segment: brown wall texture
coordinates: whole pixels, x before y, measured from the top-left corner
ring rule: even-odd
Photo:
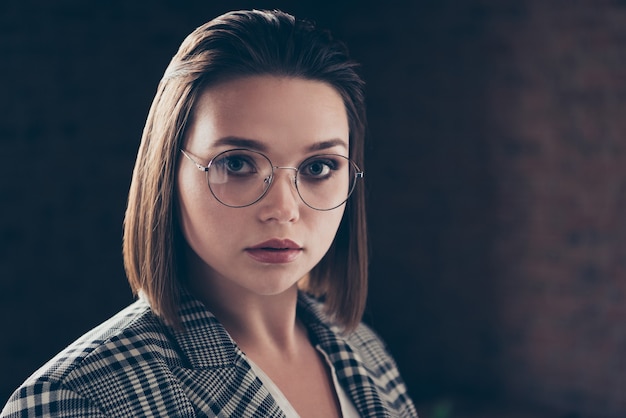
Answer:
[[[132,167],[145,117],[159,78],[183,37],[195,27],[230,8],[281,8],[316,20],[348,43],[368,82],[370,134],[366,171],[372,239],[371,296],[366,319],[381,333],[398,362],[423,418],[434,416],[433,402],[449,399],[459,418],[469,406],[514,411],[527,411],[531,416],[613,418],[626,416],[626,97],[626,2],[615,0],[427,0],[374,2],[200,1],[106,2],[7,0],[0,3],[0,328],[0,405],[20,382],[61,348],[132,301],[121,263],[121,224]]]
[[[508,393],[580,412],[584,416],[626,416],[626,118],[626,3],[613,1],[587,2],[534,2],[528,3],[524,21],[498,23],[493,33],[508,47],[497,54],[490,91],[490,107],[497,115],[490,120],[491,161],[496,176],[496,221],[492,257],[499,303],[497,332],[500,348],[497,364],[498,374]]]

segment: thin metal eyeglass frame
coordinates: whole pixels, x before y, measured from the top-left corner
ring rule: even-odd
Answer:
[[[218,202],[228,207],[235,208],[241,208],[250,206],[258,202],[265,197],[272,185],[276,169],[288,169],[296,171],[294,178],[294,184],[299,197],[305,205],[312,209],[320,211],[329,211],[337,208],[345,204],[353,192],[356,186],[358,179],[364,178],[364,174],[355,162],[348,158],[339,154],[318,154],[322,155],[337,156],[345,159],[352,165],[355,170],[355,175],[345,200],[333,207],[326,209],[322,209],[312,206],[303,198],[298,185],[298,174],[303,163],[312,158],[316,157],[316,155],[306,158],[298,167],[280,166],[275,166],[267,156],[260,152],[244,148],[235,148],[220,152],[210,160],[207,166],[204,166],[199,163],[184,149],[180,149],[181,153],[188,159],[201,171],[208,173],[215,159],[225,153],[235,151],[244,151],[257,154],[264,158],[268,161],[272,171],[269,177],[264,180],[270,184],[261,195],[251,203],[244,205],[231,205],[223,202],[215,193],[212,189],[210,184],[207,180],[207,185],[211,193]]]

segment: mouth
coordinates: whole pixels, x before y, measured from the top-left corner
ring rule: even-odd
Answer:
[[[272,239],[247,248],[247,250],[274,250],[278,251],[285,250],[302,250],[302,247],[298,244],[288,239]]]
[[[272,239],[267,241],[266,241],[245,249],[246,253],[253,259],[259,262],[267,264],[279,264],[292,262],[302,253],[303,249],[299,244],[287,239]]]

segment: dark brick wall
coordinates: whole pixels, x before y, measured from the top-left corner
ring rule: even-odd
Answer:
[[[365,318],[384,336],[397,359],[413,396],[421,403],[447,397],[544,408],[554,416],[609,417],[626,416],[625,245],[625,201],[626,6],[620,1],[463,0],[366,2],[262,2],[152,1],[146,6],[120,0],[105,2],[10,0],[0,3],[0,266],[0,404],[24,378],[72,340],[132,300],[121,264],[121,224],[130,175],[144,120],[160,75],[183,37],[196,26],[227,9],[243,7],[278,7],[316,19],[348,42],[367,79],[371,132],[366,171],[373,253],[370,306]]]
[[[593,417],[626,416],[626,219],[626,50],[626,3],[614,1],[543,2],[530,0],[520,10],[521,19],[504,19],[494,23],[494,37],[500,47],[493,56],[494,64],[490,86],[490,139],[497,194],[493,262],[499,315],[497,333],[500,348],[496,374],[509,394]]]

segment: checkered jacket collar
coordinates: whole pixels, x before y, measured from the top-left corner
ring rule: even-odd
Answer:
[[[254,410],[266,417],[284,417],[283,413],[252,370],[245,356],[213,314],[208,311],[202,303],[188,294],[183,296],[180,315],[185,330],[173,333],[187,364],[173,371],[185,386],[188,397],[201,408],[219,408],[220,413],[229,413],[233,416],[247,416],[246,411]],[[319,303],[301,293],[298,299],[298,314],[308,329],[313,344],[318,346],[328,355],[336,371],[338,380],[351,398],[361,416],[374,417],[389,417],[374,384],[361,360],[347,342],[340,337],[337,330],[329,327]],[[205,399],[215,399],[216,405],[206,404]],[[224,383],[215,385],[216,380]]]

